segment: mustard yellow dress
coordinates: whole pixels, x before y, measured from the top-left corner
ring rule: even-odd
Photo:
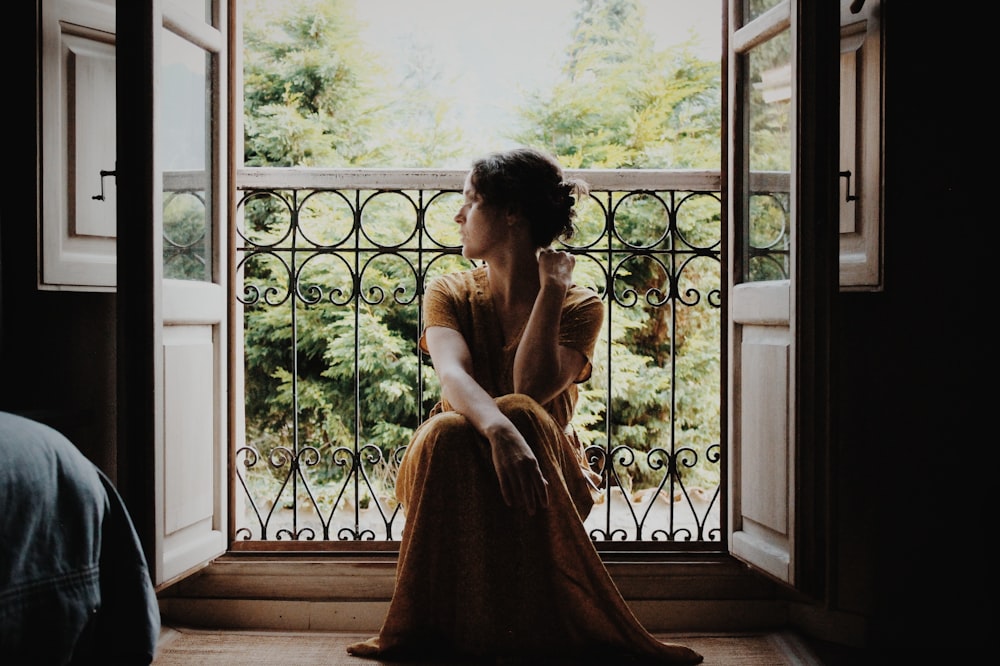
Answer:
[[[503,501],[487,443],[445,400],[438,404],[410,441],[398,471],[396,493],[407,518],[401,539],[394,595],[378,637],[347,647],[350,654],[395,661],[440,659],[476,662],[497,659],[518,663],[577,664],[584,662],[686,664],[700,663],[701,656],[686,647],[660,642],[640,625],[618,591],[582,523],[591,510],[600,477],[590,470],[570,423],[578,394],[575,384],[543,407],[526,395],[513,394],[513,362],[520,334],[505,345],[484,266],[435,279],[425,297],[425,327],[444,326],[460,331],[472,352],[475,378],[511,419],[533,449],[548,485],[549,506],[533,515],[508,507]],[[603,303],[594,291],[576,286],[568,289],[559,330],[560,343],[583,353],[588,361],[577,382],[590,378],[592,353],[604,318]]]

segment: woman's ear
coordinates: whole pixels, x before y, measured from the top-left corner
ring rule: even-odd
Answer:
[[[508,227],[512,227],[520,221],[521,217],[519,213],[513,209],[508,209],[505,214],[506,223]]]

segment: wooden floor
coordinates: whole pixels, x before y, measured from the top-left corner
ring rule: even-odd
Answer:
[[[388,663],[354,657],[346,654],[346,645],[365,639],[370,635],[341,632],[303,632],[225,631],[172,627],[164,627],[153,666],[191,665],[196,666],[319,666],[371,666]],[[767,633],[723,633],[657,634],[661,640],[683,644],[696,650],[705,657],[704,666],[824,666],[853,663],[848,661],[822,659],[814,648],[794,634],[783,632]],[[406,666],[433,666],[410,663]],[[450,661],[450,666],[461,666]]]

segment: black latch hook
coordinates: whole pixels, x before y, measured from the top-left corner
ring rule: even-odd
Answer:
[[[845,201],[849,202],[852,201],[857,200],[858,196],[850,194],[851,186],[851,176],[852,174],[850,170],[840,171],[839,176],[847,179],[847,189],[845,195]]]
[[[105,199],[104,192],[104,178],[107,176],[116,176],[116,170],[100,170],[101,186],[101,193],[92,197],[93,200],[98,200],[102,201]]]

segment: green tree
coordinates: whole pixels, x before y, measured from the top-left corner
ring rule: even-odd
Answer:
[[[552,151],[568,168],[719,168],[721,144],[720,63],[696,58],[689,43],[660,52],[645,26],[643,11],[635,0],[581,0],[572,28],[572,40],[560,80],[551,89],[535,93],[521,111],[522,123],[515,140]],[[666,265],[629,252],[620,242],[612,261],[621,261],[607,289],[612,323],[612,433],[614,446],[626,445],[640,453],[665,444],[674,436],[678,447],[691,446],[703,462],[707,448],[719,441],[719,310],[720,266],[717,260],[698,258],[697,248],[708,248],[720,241],[720,209],[718,201],[701,195],[677,207],[678,234],[670,237],[677,261]],[[632,196],[616,208],[615,224],[620,237],[636,246],[650,246],[665,227],[665,205],[651,195]],[[584,392],[577,425],[586,427],[585,440],[601,443],[605,429],[602,392]],[[664,475],[640,455],[619,482],[638,488],[656,484]],[[711,489],[718,484],[717,470],[706,473],[701,465],[686,477]],[[594,382],[606,381],[605,359],[599,359]],[[603,225],[603,218],[590,223],[599,230]]]
[[[359,37],[358,26],[353,14],[353,3],[345,0],[298,0],[284,3],[250,2],[244,27],[245,164],[249,166],[319,166],[340,167],[369,163],[378,159],[376,142],[383,117],[374,83],[380,76],[375,59],[368,56]]]
[[[355,231],[356,206],[332,194],[315,193],[303,200],[284,199],[288,192],[254,196],[243,208],[245,233],[251,246],[242,265],[245,293],[245,404],[248,440],[267,461],[284,449],[298,456],[303,447],[313,447],[319,455],[299,467],[278,454],[276,466],[257,465],[254,472],[270,469],[278,486],[297,468],[305,470],[317,485],[342,480],[351,469],[344,457],[369,461],[373,448],[381,452],[377,465],[391,465],[393,449],[405,444],[417,422],[416,306],[393,304],[396,285],[409,281],[411,294],[416,290],[412,271],[391,258],[373,260],[362,270],[352,264],[354,257],[328,249]],[[286,3],[250,2],[244,24],[245,163],[249,166],[389,166],[421,149],[399,141],[399,136],[413,136],[440,117],[400,112],[405,91],[387,84],[387,73],[363,47],[352,1],[343,0],[298,0]],[[392,228],[406,225],[389,214],[365,213],[366,224],[378,235],[392,235]],[[354,455],[355,439],[366,455]],[[441,141],[448,151],[454,141]]]
[[[645,25],[644,13],[635,0],[581,0],[572,31],[572,41],[560,81],[552,88],[534,93],[522,109],[521,129],[514,137],[522,143],[544,147],[557,154],[567,168],[719,168],[721,140],[720,63],[696,58],[689,42],[660,52]]]
[[[246,166],[396,167],[431,166],[462,151],[462,133],[450,114],[449,100],[438,94],[434,85],[441,75],[441,66],[428,58],[417,43],[397,80],[395,71],[382,65],[377,54],[367,49],[361,38],[353,0],[291,0],[287,2],[250,1],[244,26],[244,75],[245,161]]]

